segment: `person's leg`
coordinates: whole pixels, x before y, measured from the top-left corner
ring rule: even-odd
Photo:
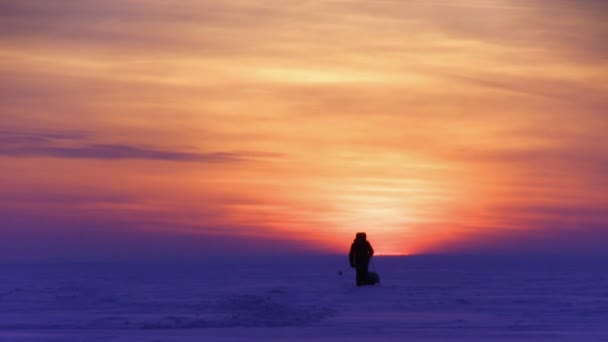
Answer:
[[[363,266],[358,266],[356,269],[356,280],[357,286],[361,286],[366,284],[367,282],[367,276],[368,276],[367,272],[367,268],[364,264]]]

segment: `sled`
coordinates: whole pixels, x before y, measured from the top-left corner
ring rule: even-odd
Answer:
[[[380,284],[380,279],[378,273],[371,271],[369,273],[368,271],[367,282],[370,285]]]

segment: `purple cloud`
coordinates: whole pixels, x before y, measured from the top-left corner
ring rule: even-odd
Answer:
[[[109,217],[94,219],[79,219],[35,214],[25,211],[9,211],[0,209],[0,223],[3,228],[0,232],[0,258],[5,261],[46,261],[67,260],[71,261],[94,260],[165,260],[196,259],[214,257],[244,256],[253,254],[260,255],[324,253],[321,249],[301,241],[275,236],[260,236],[260,232],[266,228],[253,226],[247,227],[221,226],[209,227],[202,225],[198,227],[175,224],[154,222],[134,217]],[[254,235],[243,233],[247,231],[258,233]]]
[[[221,163],[263,158],[278,158],[279,154],[264,152],[193,152],[177,151],[150,146],[125,144],[99,143],[91,143],[90,134],[79,132],[55,132],[51,131],[41,132],[31,132],[0,130],[0,155],[12,157],[47,157],[77,159],[94,159],[109,160],[132,159],[173,161],[178,162]]]

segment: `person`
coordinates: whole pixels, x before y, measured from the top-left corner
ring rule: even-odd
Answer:
[[[373,255],[374,251],[364,232],[358,232],[351,246],[349,256],[350,266],[356,269],[356,286],[368,285],[368,270],[370,259]]]

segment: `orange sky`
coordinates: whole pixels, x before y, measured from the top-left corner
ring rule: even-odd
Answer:
[[[0,4],[0,188],[0,218],[4,217],[4,241],[35,240],[62,230],[78,238],[107,229],[112,242],[131,232],[231,237],[253,241],[278,240],[316,251],[343,252],[357,231],[366,231],[379,254],[402,254],[511,248],[530,235],[533,241],[564,249],[570,237],[585,235],[588,241],[608,241],[608,138],[608,8],[603,1],[440,1],[347,0],[319,1],[159,1],[75,1],[50,2],[13,0]]]

